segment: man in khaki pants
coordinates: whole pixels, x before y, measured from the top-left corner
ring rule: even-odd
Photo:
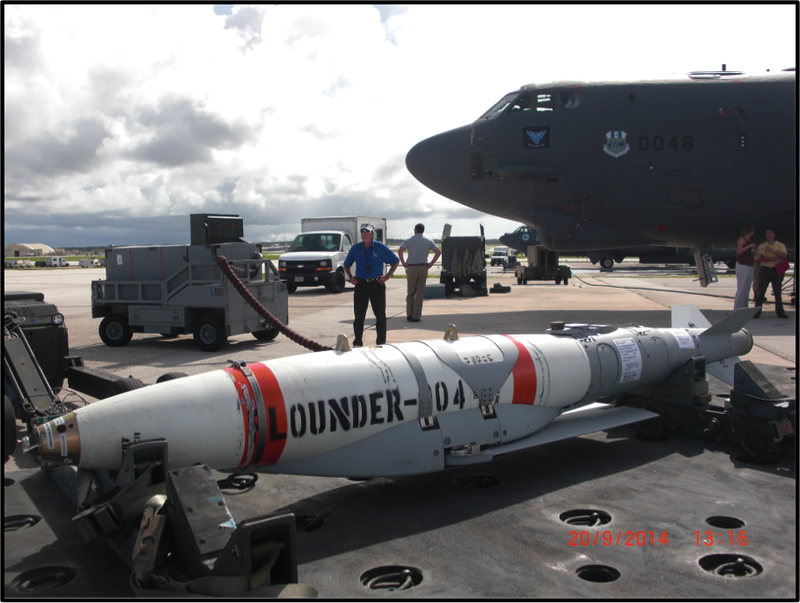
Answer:
[[[415,226],[413,236],[405,240],[400,246],[398,255],[407,275],[407,287],[406,312],[408,321],[416,322],[420,321],[428,271],[435,263],[442,253],[434,242],[423,235],[425,227],[420,223]],[[428,263],[428,255],[430,251],[434,252],[433,260]],[[408,250],[408,258],[403,257]]]

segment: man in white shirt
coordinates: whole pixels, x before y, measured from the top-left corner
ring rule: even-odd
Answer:
[[[407,275],[407,287],[406,312],[408,321],[420,322],[428,272],[441,255],[441,251],[432,240],[423,235],[425,227],[420,223],[415,226],[413,236],[405,240],[400,246],[398,255]],[[430,251],[434,252],[433,260],[428,263],[428,256]],[[407,250],[408,258],[403,257]]]

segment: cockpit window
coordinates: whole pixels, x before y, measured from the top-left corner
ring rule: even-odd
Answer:
[[[537,112],[553,111],[555,107],[553,96],[551,93],[537,93],[537,99],[536,108]]]
[[[480,117],[484,119],[494,119],[501,115],[522,112],[550,112],[556,110],[557,93],[538,91],[525,91],[508,94]],[[579,104],[579,100],[577,94],[570,92],[557,95],[561,109],[573,108]]]
[[[562,109],[572,109],[576,107],[580,104],[580,99],[577,93],[571,92],[560,92],[560,105]]]
[[[513,104],[519,95],[518,91],[506,95],[490,109],[481,116],[481,118],[489,119],[493,119],[500,115]]]

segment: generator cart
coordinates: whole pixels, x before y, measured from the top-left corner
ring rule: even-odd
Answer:
[[[106,280],[92,281],[92,317],[102,319],[98,333],[105,344],[114,347],[124,346],[131,340],[133,333],[159,333],[166,337],[191,334],[200,350],[213,351],[221,349],[228,337],[248,332],[261,341],[270,341],[278,335],[278,329],[268,325],[224,276],[215,261],[216,256],[224,256],[252,296],[284,324],[288,324],[288,292],[272,262],[263,259],[260,245],[243,242],[243,218],[231,215],[192,214],[190,218],[191,228],[191,245],[109,247],[105,251]]]

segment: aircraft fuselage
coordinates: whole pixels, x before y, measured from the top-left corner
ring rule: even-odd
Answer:
[[[472,124],[425,139],[409,151],[406,161],[409,171],[427,187],[464,205],[537,228],[542,245],[560,251],[615,248],[648,244],[688,247],[733,247],[743,225],[754,223],[758,234],[771,227],[788,249],[796,248],[796,104],[794,71],[752,77],[726,71],[677,80],[644,82],[566,83],[529,85],[506,96]]]

